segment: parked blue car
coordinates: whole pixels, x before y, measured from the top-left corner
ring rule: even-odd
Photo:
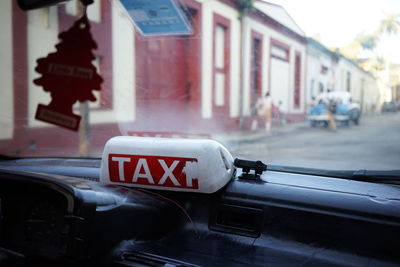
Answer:
[[[352,102],[350,94],[347,92],[332,92],[330,96],[336,103],[335,114],[335,118],[338,125],[347,126],[352,122],[358,126],[361,113],[359,104]],[[327,127],[329,122],[328,109],[328,105],[321,103],[310,108],[308,112],[308,119],[312,127],[320,126]],[[319,100],[323,99],[319,96]]]

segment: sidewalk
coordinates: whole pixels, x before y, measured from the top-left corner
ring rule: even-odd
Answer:
[[[285,125],[279,126],[272,126],[271,131],[268,136],[264,129],[260,129],[253,131],[248,130],[244,131],[235,131],[216,134],[212,135],[211,138],[218,141],[227,146],[230,147],[245,143],[250,143],[268,139],[287,134],[292,134],[302,129],[310,128],[310,123],[307,119],[305,121],[289,123]],[[369,113],[361,116],[360,125],[367,125],[371,124],[376,123],[376,120],[381,120],[388,117],[392,116],[396,116],[396,113]],[[353,125],[350,127],[359,127]]]
[[[267,134],[264,129],[260,129],[253,131],[248,130],[244,131],[238,131],[228,132],[217,134],[212,135],[212,139],[216,140],[220,142],[225,145],[232,146],[241,143],[252,142],[272,137],[281,135],[295,132],[300,129],[310,126],[308,121],[303,121],[301,122],[291,123],[281,126],[276,126],[271,128],[271,133]]]

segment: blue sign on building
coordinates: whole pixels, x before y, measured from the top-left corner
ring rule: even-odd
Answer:
[[[143,35],[190,35],[192,31],[191,27],[181,9],[177,5],[174,0],[120,0],[120,1],[129,14],[136,26]]]

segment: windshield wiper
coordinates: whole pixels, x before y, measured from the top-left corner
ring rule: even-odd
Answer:
[[[277,165],[267,165],[267,171],[272,171],[292,173],[310,175],[318,176],[326,178],[335,178],[352,180],[366,182],[391,184],[400,185],[400,170],[332,170],[312,168],[298,167],[287,166]]]
[[[259,161],[244,160],[236,158],[233,165],[242,169],[242,174],[238,177],[242,179],[258,180],[263,172],[267,171],[271,171],[291,173],[307,175],[319,176],[323,178],[335,178],[367,182],[400,185],[400,170],[387,170],[389,171],[381,170],[334,170],[300,167],[277,165],[267,165]]]
[[[18,157],[14,157],[0,154],[0,160],[15,160],[20,158]]]

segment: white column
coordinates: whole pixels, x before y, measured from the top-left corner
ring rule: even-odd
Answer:
[[[0,99],[0,139],[8,139],[12,138],[13,132],[14,109],[13,100],[13,64],[12,57],[13,53],[12,40],[12,0],[2,0],[0,3],[0,70],[0,90],[1,94]]]

